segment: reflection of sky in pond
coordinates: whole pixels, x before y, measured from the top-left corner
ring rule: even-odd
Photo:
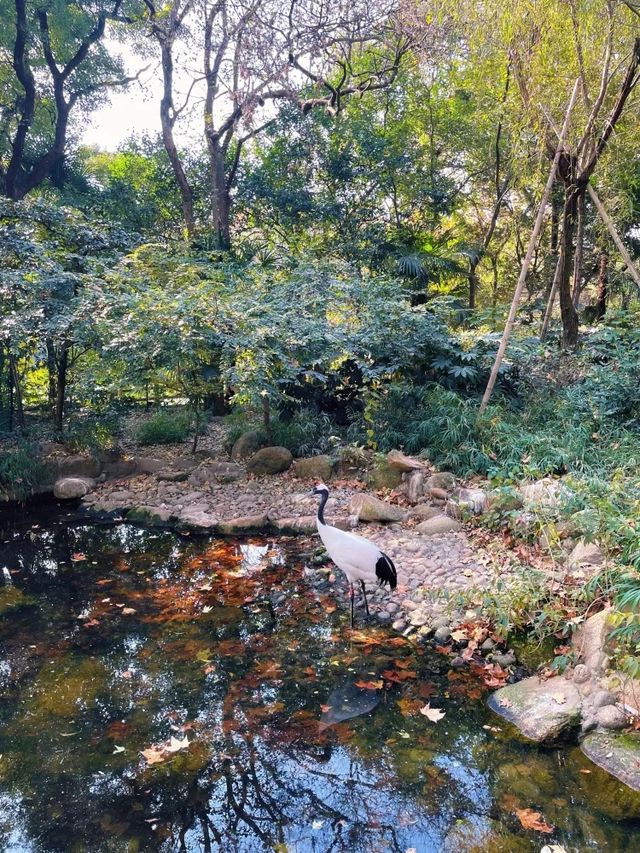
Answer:
[[[609,779],[579,757],[537,750],[482,729],[492,718],[482,702],[454,692],[446,658],[407,646],[385,648],[385,632],[365,624],[360,635],[379,639],[370,649],[351,638],[343,588],[338,584],[316,589],[306,583],[302,561],[287,541],[229,543],[125,526],[103,527],[70,524],[64,515],[45,519],[40,511],[35,529],[27,516],[0,520],[0,540],[5,543],[2,559],[12,573],[14,601],[0,583],[0,604],[8,604],[0,624],[0,852],[7,853],[228,851],[234,853],[281,849],[291,853],[465,852],[538,853],[544,842],[562,844],[569,850],[601,849],[613,853],[640,848],[639,822],[622,822],[602,809]],[[521,829],[513,812],[515,807],[539,809],[558,830],[544,838]],[[376,679],[400,660],[414,676],[403,683],[386,683],[373,702],[357,681]],[[191,746],[155,766],[149,766],[140,753],[173,737],[186,738]],[[330,705],[351,694],[364,697],[353,714],[338,713],[330,726],[320,727]],[[437,725],[418,714],[423,685],[429,700],[447,712]],[[612,789],[612,810],[620,791]]]

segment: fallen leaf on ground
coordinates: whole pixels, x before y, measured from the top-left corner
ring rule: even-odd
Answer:
[[[205,614],[210,612],[213,608],[214,607],[206,605],[202,608],[202,612],[205,613]]]
[[[122,614],[125,615],[131,615],[136,613],[136,609],[134,608],[128,607],[124,607],[122,610]]]
[[[566,698],[565,694],[559,692],[557,693],[552,694],[552,697],[556,703],[560,704],[564,704],[566,702]]]
[[[561,845],[552,844],[550,845],[546,845],[541,849],[540,853],[567,853],[566,848]]]
[[[506,697],[500,697],[497,701],[502,707],[507,708],[511,708],[512,706],[512,702]]]
[[[467,632],[463,630],[458,629],[453,631],[450,636],[455,642],[459,642],[463,640],[468,639]]]
[[[523,828],[528,829],[547,834],[554,831],[554,827],[546,823],[541,813],[529,808],[524,809],[516,809],[516,814]]]
[[[116,754],[121,753],[125,751],[125,747],[124,746],[114,745],[114,749],[112,754]]]
[[[438,722],[445,716],[445,712],[444,712],[436,708],[432,708],[428,702],[425,706],[420,709],[420,713],[427,717],[430,721],[434,722]]]

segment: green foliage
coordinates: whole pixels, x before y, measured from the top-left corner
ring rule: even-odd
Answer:
[[[157,412],[139,425],[135,432],[136,441],[141,445],[166,444],[181,443],[187,439],[193,419],[189,413],[171,410]]]
[[[28,444],[24,443],[13,449],[6,450],[0,454],[0,492],[16,500],[23,500],[30,496],[34,487],[42,483],[46,472],[43,464],[39,458],[36,448]]]
[[[65,436],[65,446],[77,452],[87,452],[94,454],[115,447],[121,430],[121,422],[118,413],[111,411],[106,411],[97,415],[84,413],[72,415],[69,419]]]

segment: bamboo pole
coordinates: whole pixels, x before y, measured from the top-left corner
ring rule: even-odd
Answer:
[[[534,227],[530,238],[526,255],[524,259],[501,341],[479,410],[479,416],[484,412],[489,402],[508,343],[515,319],[518,306],[535,249],[542,227],[546,207],[553,185],[568,129],[570,118],[576,99],[580,83],[579,77],[575,82],[564,120],[550,172],[540,203]]]
[[[616,229],[614,224],[592,186],[588,183],[587,190],[601,218],[606,226],[630,273],[636,284],[640,287],[640,273],[634,264]]]

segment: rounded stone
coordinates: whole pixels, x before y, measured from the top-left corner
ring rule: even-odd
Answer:
[[[62,500],[81,498],[90,492],[95,486],[95,481],[89,478],[73,477],[66,477],[60,479],[54,484],[53,491],[55,497]]]
[[[439,643],[443,643],[448,641],[451,636],[451,629],[446,625],[442,625],[438,627],[434,634],[434,639]]]
[[[247,472],[258,475],[279,473],[289,469],[293,461],[293,457],[290,451],[286,448],[277,446],[263,448],[252,455],[247,462]]]
[[[615,697],[609,690],[597,690],[593,695],[591,701],[594,708],[600,708],[609,705],[615,705]]]
[[[609,704],[598,708],[595,717],[597,724],[603,728],[610,729],[623,729],[627,724],[627,718],[624,712],[616,706]]]
[[[572,678],[574,683],[578,684],[582,684],[586,683],[590,679],[590,674],[588,668],[583,664],[577,664],[573,671]]]

